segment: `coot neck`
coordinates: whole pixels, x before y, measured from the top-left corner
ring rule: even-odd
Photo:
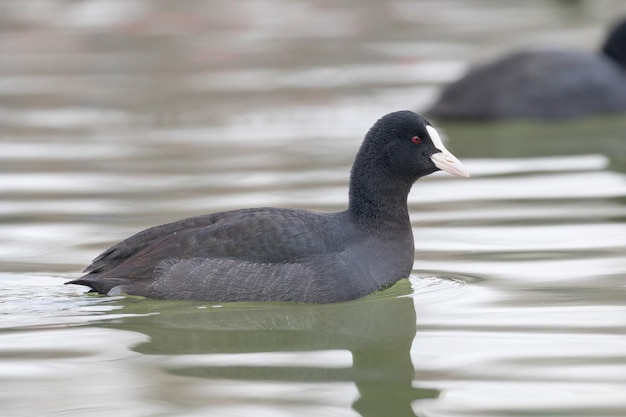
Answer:
[[[350,178],[349,206],[348,211],[353,221],[362,227],[369,229],[379,229],[390,232],[410,231],[410,223],[407,206],[407,200],[408,194],[414,181],[407,178],[400,178],[392,173],[381,164],[377,164],[360,150],[353,166]]]

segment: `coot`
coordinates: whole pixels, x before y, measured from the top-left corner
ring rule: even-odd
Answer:
[[[426,113],[430,116],[440,119],[479,119],[486,120],[509,119],[537,119],[552,120],[572,118],[597,114],[626,113],[626,20],[614,27],[608,36],[600,53],[577,51],[547,50],[519,52],[471,70],[463,77],[445,88],[436,102]]]
[[[279,301],[325,303],[355,299],[386,287],[409,275],[414,261],[414,243],[407,208],[407,197],[414,181],[440,169],[459,176],[469,176],[462,163],[445,148],[435,128],[423,117],[410,111],[400,111],[386,115],[376,122],[366,135],[351,169],[348,209],[335,213],[320,213],[304,210],[273,208],[251,208],[197,216],[147,229],[113,246],[98,256],[86,270],[87,274],[68,283],[88,286],[95,292],[112,295],[123,293],[161,299],[182,299],[220,302],[231,301]]]

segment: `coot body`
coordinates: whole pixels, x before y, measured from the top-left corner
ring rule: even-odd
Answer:
[[[441,169],[456,175],[469,176],[463,166],[443,145],[434,127],[420,115],[409,111],[400,111],[383,116],[368,132],[356,157],[351,171],[348,209],[337,213],[319,213],[305,210],[270,208],[252,208],[198,216],[144,230],[106,250],[85,271],[86,275],[69,283],[84,285],[99,293],[113,295],[124,293],[162,299],[181,299],[215,301],[280,301],[326,303],[356,299],[392,284],[410,274],[414,257],[414,244],[407,206],[407,196],[414,182],[419,178]]]
[[[626,20],[611,31],[600,53],[577,51],[547,50],[518,52],[470,70],[465,76],[445,87],[439,98],[426,113],[440,119],[475,119],[482,120],[527,119],[559,120],[599,114],[626,113]]]

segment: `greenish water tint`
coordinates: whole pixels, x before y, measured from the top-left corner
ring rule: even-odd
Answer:
[[[331,212],[345,208],[349,169],[363,134],[379,116],[396,109],[424,109],[441,84],[455,78],[468,64],[517,47],[549,44],[590,49],[600,42],[603,27],[625,9],[622,1],[536,2],[349,2],[338,5],[264,1],[237,4],[214,1],[166,6],[141,2],[53,2],[57,7],[2,6],[0,49],[0,300],[0,416],[326,416],[505,416],[620,417],[626,415],[626,123],[624,115],[555,123],[440,123],[452,150],[473,174],[468,180],[437,174],[419,181],[408,198],[416,244],[415,264],[411,276],[389,289],[357,301],[332,305],[191,303],[89,295],[84,288],[63,285],[108,246],[146,227],[198,214],[251,206],[298,207]]]
[[[446,133],[452,138],[456,138],[454,146],[467,157],[476,158],[514,158],[593,154],[597,154],[610,156],[611,167],[622,172],[626,171],[626,147],[623,142],[626,135],[626,117],[620,116],[608,116],[561,122],[552,122],[534,123],[525,121],[501,123],[444,123]]]

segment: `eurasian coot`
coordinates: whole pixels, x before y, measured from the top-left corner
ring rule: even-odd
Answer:
[[[471,70],[463,77],[445,88],[436,102],[426,113],[430,116],[440,119],[472,119],[487,120],[510,119],[536,119],[551,120],[572,118],[598,114],[626,113],[626,21],[622,21],[610,32],[600,53],[577,51],[549,50],[519,52]]]
[[[326,303],[355,299],[386,287],[409,275],[414,261],[414,242],[407,207],[407,197],[414,181],[440,169],[459,176],[469,176],[460,161],[445,148],[435,128],[421,116],[410,111],[400,111],[386,115],[376,122],[366,135],[351,170],[348,209],[335,213],[320,213],[304,210],[273,208],[251,208],[197,216],[144,230],[106,250],[85,269],[86,275],[68,283],[84,285],[99,293],[113,295],[125,293],[160,299],[181,299],[215,301],[280,301]]]

